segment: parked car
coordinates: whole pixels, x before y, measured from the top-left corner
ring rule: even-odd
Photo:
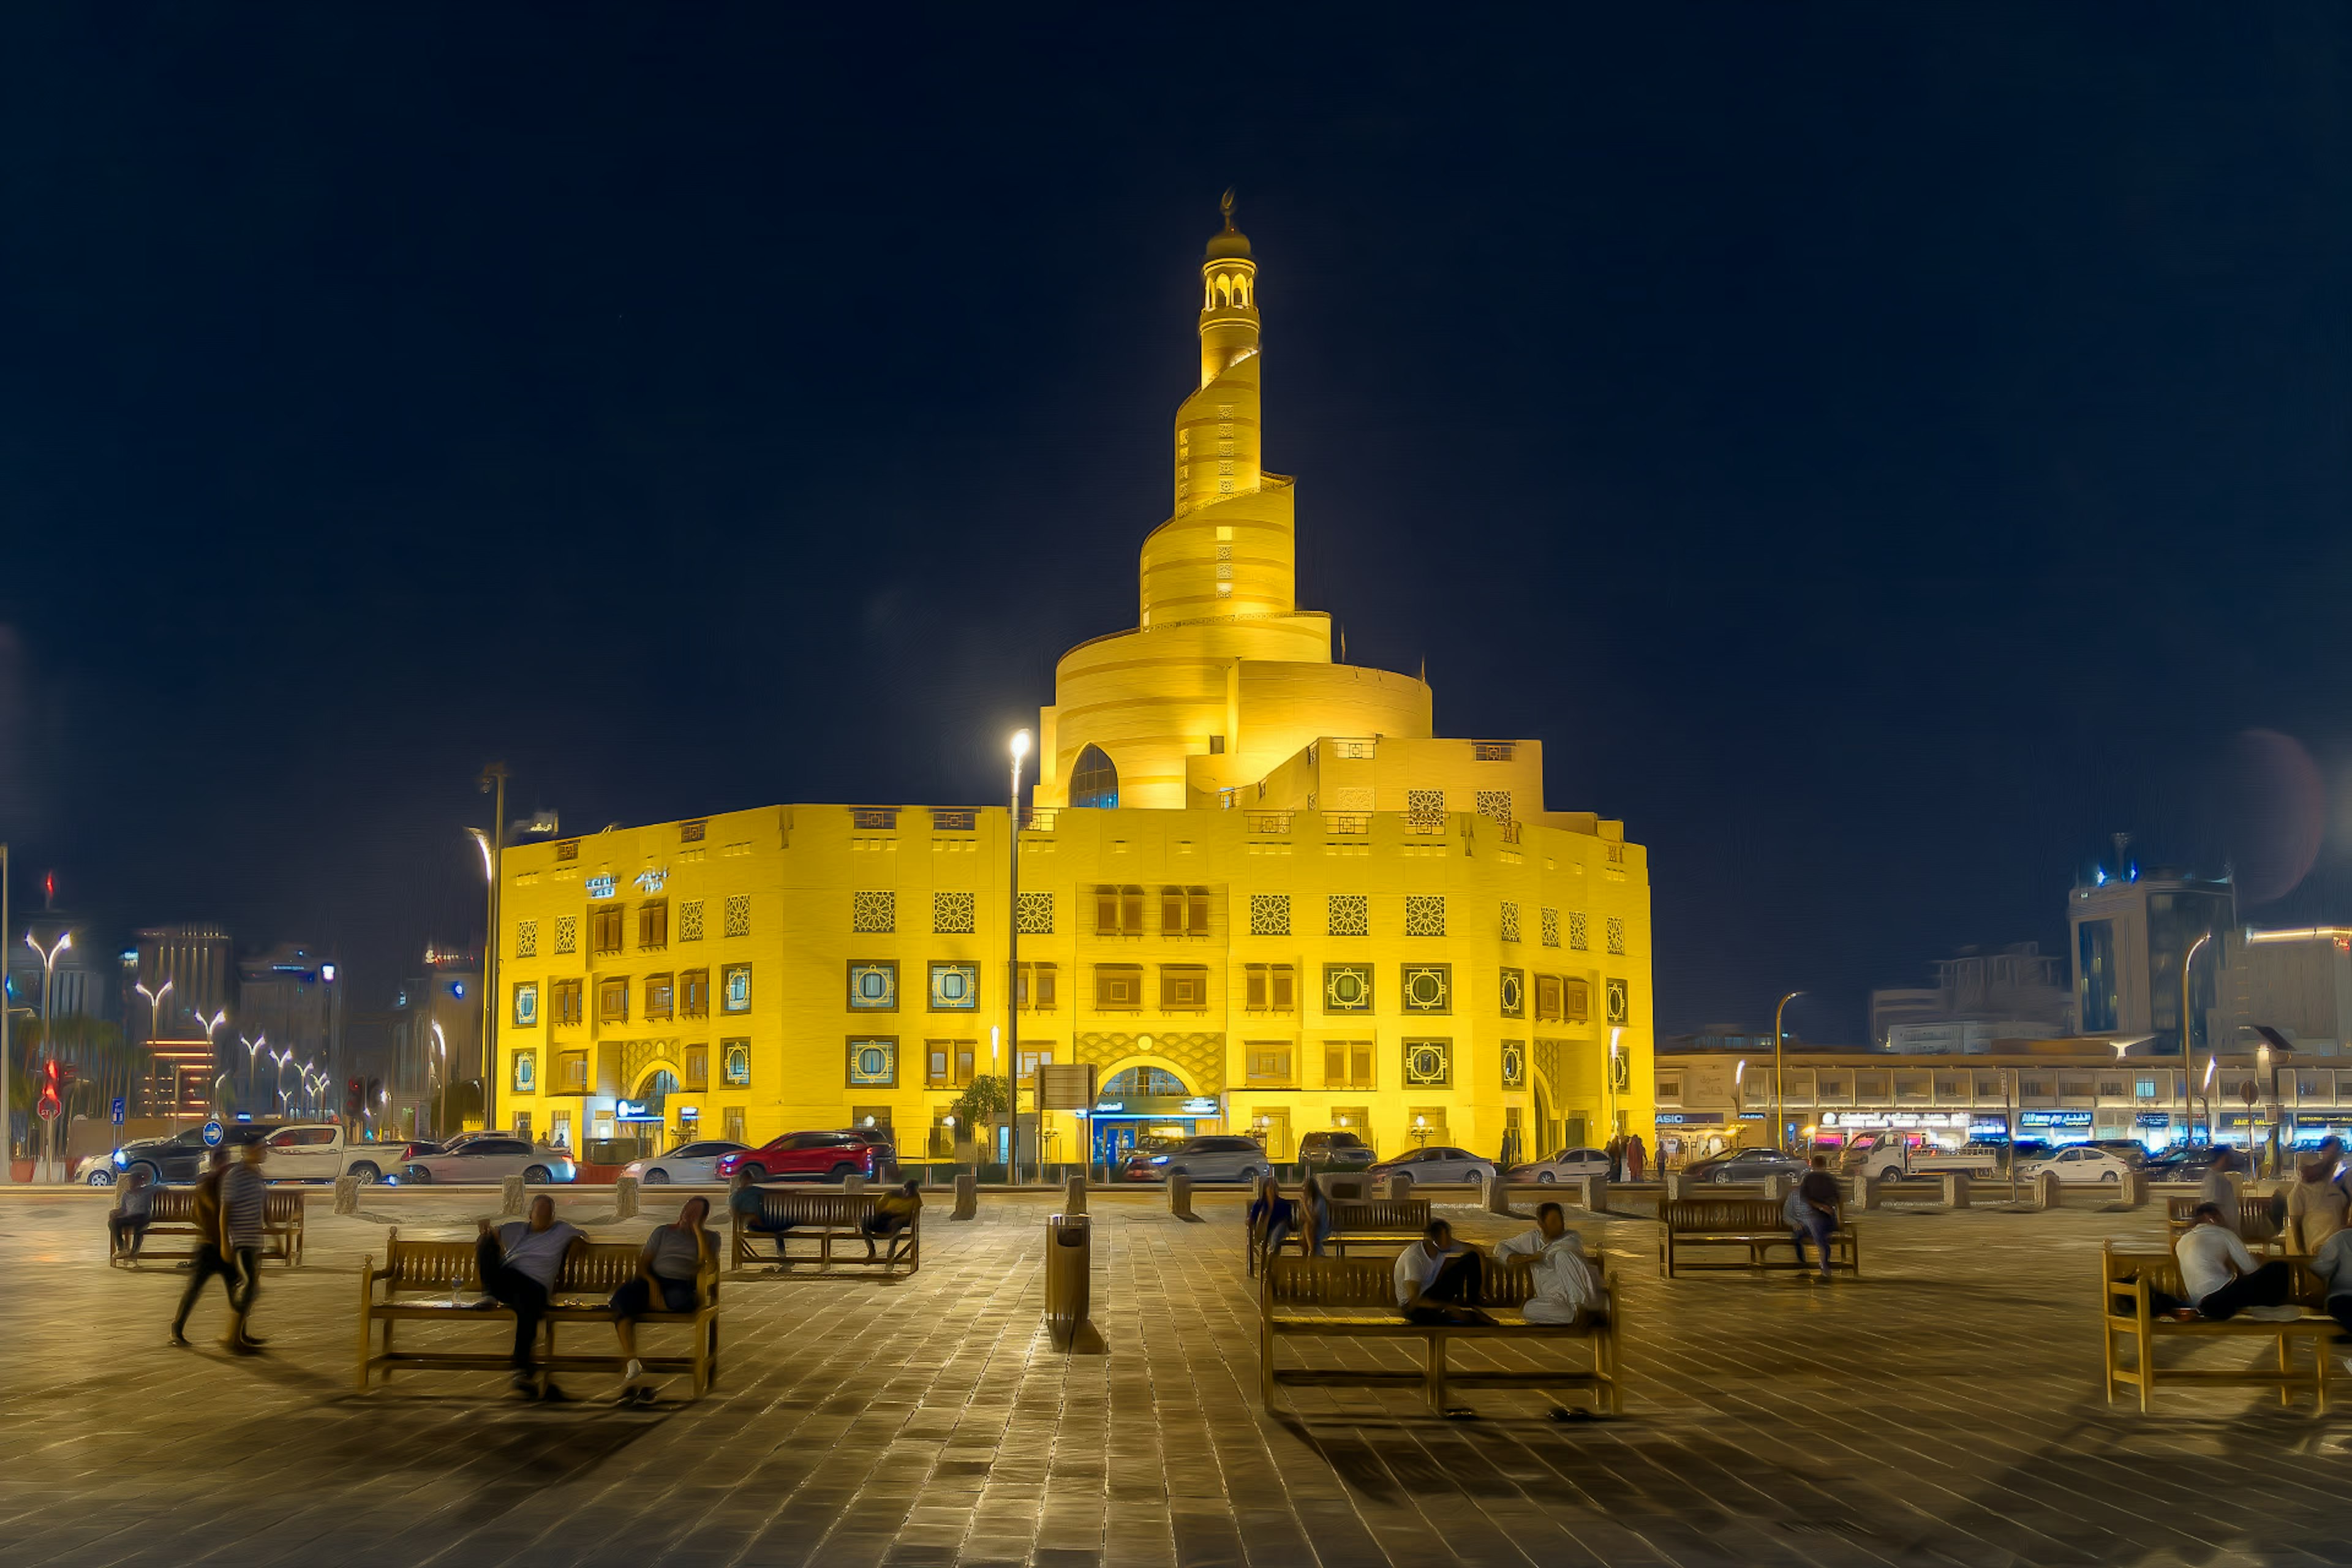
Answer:
[[[1191,1138],[1172,1151],[1131,1157],[1123,1173],[1127,1180],[1163,1180],[1171,1175],[1183,1174],[1197,1182],[1250,1182],[1267,1173],[1271,1165],[1265,1150],[1253,1139],[1231,1135],[1203,1135]]]
[[[2136,1139],[2094,1139],[2086,1145],[2111,1153],[2135,1169],[2144,1167],[2148,1162],[2147,1144]]]
[[[1586,1176],[1608,1177],[1611,1163],[1606,1151],[1591,1148],[1572,1148],[1563,1150],[1546,1159],[1516,1165],[1509,1171],[1512,1182],[1530,1182],[1539,1184],[1554,1184],[1560,1180]]]
[[[739,1169],[750,1174],[752,1181],[784,1180],[836,1181],[854,1173],[874,1180],[878,1169],[877,1147],[859,1134],[837,1131],[804,1131],[785,1134],[756,1149],[737,1149],[718,1157],[713,1173],[719,1181],[730,1181]]]
[[[433,1151],[429,1147],[400,1142],[350,1142],[341,1125],[329,1123],[281,1127],[266,1135],[263,1176],[268,1182],[301,1181],[330,1182],[348,1174],[367,1184],[398,1176],[410,1161]]]
[[[895,1140],[888,1127],[877,1124],[870,1127],[854,1127],[841,1130],[844,1134],[872,1145],[877,1151],[877,1169],[887,1170],[897,1164]]]
[[[571,1183],[577,1179],[577,1167],[567,1151],[506,1136],[482,1136],[437,1154],[413,1159],[404,1165],[400,1177],[404,1184],[489,1184],[519,1173],[530,1184]]]
[[[1185,1146],[1189,1139],[1180,1136],[1147,1134],[1137,1138],[1120,1162],[1120,1178],[1128,1180],[1159,1179],[1160,1172],[1152,1163],[1155,1156],[1171,1153]]]
[[[1307,1131],[1299,1142],[1298,1163],[1308,1173],[1321,1173],[1358,1172],[1368,1168],[1375,1162],[1375,1151],[1356,1133],[1347,1131]]]
[[[107,1186],[116,1184],[118,1175],[111,1151],[85,1156],[76,1162],[72,1168],[71,1180],[76,1183],[97,1186]]]
[[[2119,1185],[2137,1167],[2107,1151],[2086,1144],[2065,1147],[2047,1156],[2019,1165],[2019,1177],[2029,1182],[2036,1180],[2044,1170],[2055,1172],[2061,1184],[2109,1184]]]
[[[1686,1167],[1685,1177],[1709,1184],[1759,1184],[1775,1174],[1799,1180],[1810,1168],[1807,1162],[1773,1149],[1750,1147]]]
[[[623,1167],[621,1174],[637,1179],[647,1184],[707,1184],[719,1180],[716,1168],[720,1156],[746,1150],[746,1145],[727,1140],[699,1140],[683,1143],[659,1157],[632,1162]]]
[[[1371,1166],[1369,1173],[1378,1179],[1401,1171],[1409,1174],[1416,1184],[1465,1183],[1482,1181],[1495,1173],[1496,1162],[1454,1146],[1432,1145]]]
[[[134,1168],[144,1168],[152,1184],[189,1184],[201,1174],[206,1151],[202,1126],[188,1127],[166,1138],[131,1141],[118,1147],[110,1157],[117,1172],[121,1174]],[[274,1131],[283,1124],[275,1121],[228,1124],[225,1130],[230,1142]]]
[[[1900,1135],[1880,1134],[1860,1137],[1847,1150],[1840,1166],[1847,1174],[1864,1174],[1882,1182],[1916,1175],[1940,1175],[1950,1172],[1989,1177],[2000,1171],[1999,1152],[1974,1144],[1950,1151],[1929,1140],[1907,1138]]]
[[[2198,1144],[2182,1148],[2177,1147],[2150,1161],[2143,1167],[2152,1181],[2201,1183],[2209,1173],[2212,1163],[2221,1151],[2210,1145]]]

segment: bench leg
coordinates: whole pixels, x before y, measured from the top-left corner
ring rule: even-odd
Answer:
[[[369,1258],[363,1260],[361,1275],[362,1290],[359,1321],[356,1392],[365,1394],[370,1386],[369,1365],[372,1338],[373,1259]]]
[[[2313,1342],[2315,1361],[2314,1386],[2316,1415],[2326,1415],[2328,1405],[2330,1373],[2330,1346],[2333,1337],[2324,1335],[2315,1339]]]
[[[2287,1379],[2291,1372],[2291,1336],[2283,1330],[2277,1336],[2277,1369],[2281,1375],[2278,1389],[2278,1402],[2282,1407],[2290,1406],[2293,1401],[2294,1391]]]
[[[1259,1348],[1261,1407],[1268,1414],[1272,1413],[1276,1391],[1273,1360],[1273,1336],[1268,1323],[1262,1313],[1258,1333]]]
[[[1446,1408],[1447,1391],[1446,1339],[1441,1331],[1432,1331],[1425,1336],[1427,1346],[1426,1376],[1426,1394],[1432,1413],[1443,1415]]]

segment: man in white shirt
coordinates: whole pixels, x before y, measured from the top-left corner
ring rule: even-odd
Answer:
[[[1523,1315],[1529,1323],[1574,1324],[1586,1315],[1606,1313],[1606,1294],[1583,1252],[1580,1237],[1566,1226],[1560,1205],[1548,1202],[1538,1206],[1536,1228],[1498,1244],[1494,1254],[1497,1261],[1528,1258],[1537,1292],[1523,1307]]]
[[[572,1247],[585,1237],[576,1226],[556,1221],[552,1199],[542,1194],[534,1199],[528,1221],[514,1221],[494,1231],[490,1220],[481,1220],[477,1248],[478,1271],[484,1292],[516,1313],[517,1325],[511,1359],[514,1387],[520,1392],[552,1399],[564,1397],[550,1377],[541,1387],[532,1358],[536,1334]]]
[[[1440,1220],[1430,1223],[1423,1239],[1405,1247],[1399,1255],[1392,1276],[1399,1311],[1411,1322],[1430,1326],[1478,1324],[1492,1321],[1475,1306],[1481,1281],[1481,1259],[1475,1249],[1454,1242],[1449,1223]]]
[[[2296,1309],[2285,1305],[2294,1282],[2292,1266],[2282,1260],[2258,1266],[2240,1237],[2227,1226],[2221,1206],[2209,1203],[2198,1205],[2190,1229],[2174,1245],[2188,1300],[2202,1317],[2223,1321],[2241,1312],[2261,1321],[2292,1321],[2301,1315]]]

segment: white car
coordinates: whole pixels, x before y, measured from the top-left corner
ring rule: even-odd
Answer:
[[[2036,1180],[2044,1170],[2054,1171],[2061,1184],[2111,1184],[2120,1187],[2135,1168],[2120,1157],[2097,1148],[2078,1145],[2062,1149],[2050,1155],[2023,1163],[2018,1169],[2019,1177],[2027,1182]]]
[[[1607,1178],[1612,1165],[1606,1151],[1589,1148],[1572,1148],[1564,1150],[1547,1159],[1513,1166],[1509,1173],[1511,1182],[1554,1185],[1559,1181],[1587,1176]]]
[[[529,1184],[566,1184],[576,1181],[576,1165],[566,1151],[501,1135],[475,1138],[462,1146],[438,1154],[410,1160],[399,1177],[403,1185],[427,1185],[440,1184],[497,1184],[509,1175],[521,1175]]]
[[[647,1184],[719,1184],[715,1169],[717,1160],[722,1155],[749,1147],[743,1143],[724,1140],[702,1140],[687,1142],[658,1157],[630,1162],[622,1168],[621,1175],[635,1178]]]
[[[1496,1172],[1495,1163],[1455,1146],[1428,1146],[1372,1166],[1368,1173],[1377,1180],[1398,1171],[1407,1174],[1416,1184],[1479,1183],[1486,1180]]]

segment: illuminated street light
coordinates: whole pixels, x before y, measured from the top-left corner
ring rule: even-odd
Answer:
[[[1006,1010],[1005,1039],[1007,1053],[1005,1059],[1010,1120],[1007,1172],[1008,1184],[1018,1185],[1018,1134],[1020,1117],[1020,1063],[1018,1041],[1018,984],[1020,795],[1023,764],[1033,742],[1027,728],[1016,731],[1010,741],[1011,772],[1008,818],[1008,967],[1004,1003]],[[1041,1133],[1044,1111],[1041,1094],[1038,1114]]]
[[[58,956],[72,946],[70,931],[62,932],[51,947],[45,951],[29,931],[26,935],[26,944],[43,959],[44,981],[41,1016],[45,1060],[53,1068],[56,1061],[56,1047],[51,1025],[55,963]],[[42,1138],[44,1179],[53,1173],[55,1145],[65,1119],[62,1114],[52,1119]]]
[[[1787,1004],[1803,994],[1801,991],[1785,994],[1776,1007],[1775,1021],[1775,1059],[1773,1148],[1783,1152],[1787,1152],[1783,1062],[1785,1036],[1782,1025],[1782,1016]]]

